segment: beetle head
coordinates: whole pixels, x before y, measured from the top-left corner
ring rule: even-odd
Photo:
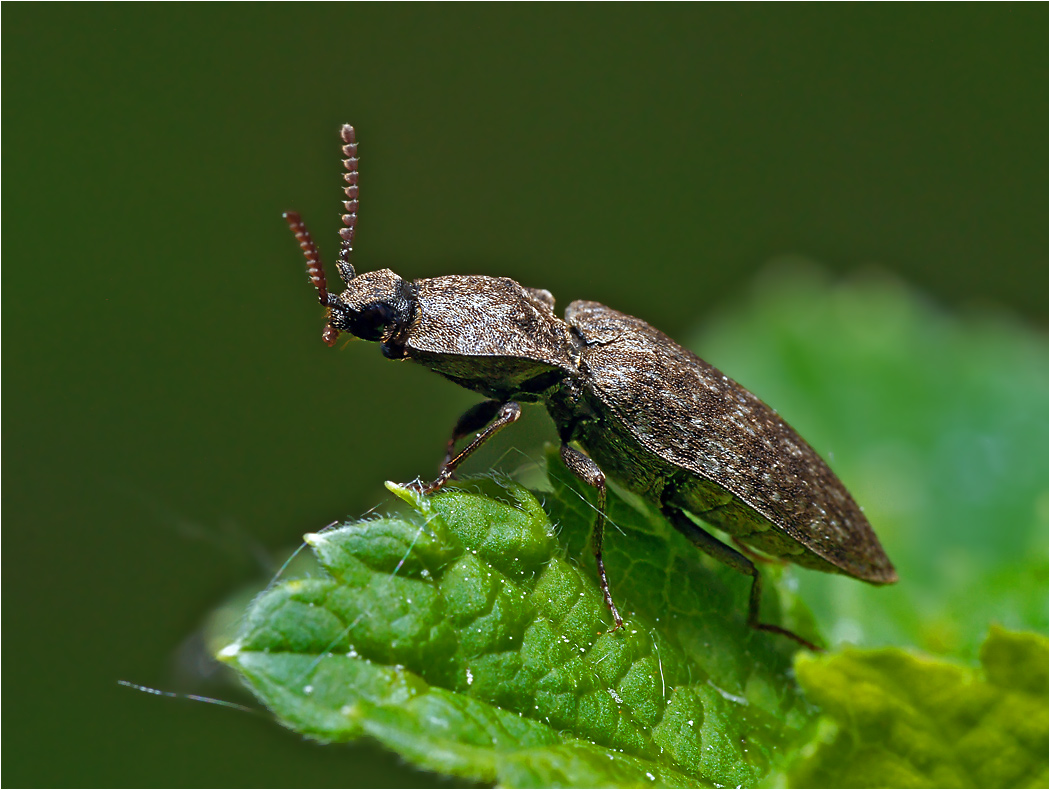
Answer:
[[[342,294],[328,292],[324,270],[316,246],[298,214],[289,211],[283,215],[299,242],[307,263],[307,274],[317,293],[320,304],[327,308],[325,327],[321,336],[328,346],[334,345],[341,331],[365,340],[382,342],[386,345],[401,345],[396,342],[407,330],[414,308],[413,286],[388,269],[358,274],[341,254],[337,267],[346,287]]]
[[[328,310],[326,331],[345,332],[365,340],[382,342],[387,344],[405,333],[412,318],[414,304],[413,287],[387,268],[358,275],[347,281],[345,290],[340,295],[328,294],[326,304]]]

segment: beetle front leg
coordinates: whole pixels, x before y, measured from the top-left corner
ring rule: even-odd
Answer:
[[[778,634],[789,638],[815,652],[822,652],[820,648],[789,630],[777,625],[759,622],[762,583],[760,574],[754,563],[741,553],[723,543],[698,526],[680,510],[666,505],[662,511],[675,528],[682,533],[699,548],[710,556],[738,572],[753,577],[749,597],[748,626],[754,629]]]
[[[471,408],[457,422],[446,458],[435,480],[427,484],[417,483],[412,486],[425,495],[437,491],[451,479],[456,468],[496,432],[519,419],[521,415],[521,408],[518,403],[510,401],[501,405],[496,401],[488,401]],[[458,454],[453,457],[452,452],[456,439],[472,432],[492,418],[491,412],[495,412],[498,406],[499,411],[494,420],[480,433]],[[481,419],[487,412],[489,413],[486,419]]]
[[[455,456],[455,445],[462,439],[472,433],[479,431],[495,418],[502,405],[502,401],[488,400],[474,405],[465,412],[457,421],[447,445],[446,453],[442,463],[442,470]]]
[[[567,468],[583,482],[597,489],[598,495],[598,514],[593,530],[593,548],[596,561],[599,584],[604,597],[606,606],[610,609],[615,623],[613,630],[623,628],[623,620],[613,600],[609,586],[602,555],[604,531],[606,516],[607,491],[604,473],[591,458],[567,444],[562,443],[561,448],[561,457]]]

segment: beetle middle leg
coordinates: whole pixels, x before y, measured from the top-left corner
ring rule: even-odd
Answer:
[[[613,600],[609,586],[602,555],[604,531],[606,516],[607,490],[604,473],[589,456],[563,442],[561,446],[561,458],[569,470],[585,483],[597,489],[598,494],[597,517],[592,533],[593,549],[596,561],[599,585],[604,597],[605,603],[610,610],[614,619],[614,630],[623,627],[623,620]]]
[[[751,628],[785,636],[816,652],[822,652],[820,648],[789,630],[779,626],[758,621],[762,586],[761,575],[753,562],[741,553],[718,540],[697,525],[680,510],[670,506],[666,506],[661,510],[675,528],[681,532],[700,549],[712,557],[738,572],[753,577],[749,597],[748,624]]]
[[[519,419],[521,415],[521,406],[512,400],[502,404],[498,401],[486,401],[471,408],[460,417],[453,431],[453,435],[449,443],[445,459],[435,480],[427,484],[418,483],[413,486],[423,494],[433,493],[446,484],[452,477],[455,470],[460,464],[498,431]],[[480,433],[459,454],[453,455],[455,442],[486,424],[490,424]]]

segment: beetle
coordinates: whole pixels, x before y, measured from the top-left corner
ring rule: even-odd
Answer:
[[[407,281],[388,269],[357,274],[351,262],[358,207],[358,149],[353,126],[341,127],[346,201],[337,269],[346,288],[339,294],[329,292],[318,249],[297,213],[284,214],[307,260],[307,273],[327,314],[322,339],[331,347],[340,333],[378,343],[385,357],[418,363],[487,398],[463,414],[453,429],[439,473],[432,482],[414,484],[425,495],[442,488],[460,464],[495,433],[519,419],[522,403],[543,403],[558,428],[561,460],[580,480],[597,490],[597,514],[591,537],[600,588],[618,630],[624,623],[611,594],[602,556],[607,497],[606,474],[658,505],[669,522],[703,551],[751,579],[747,624],[756,629],[783,635],[816,650],[813,645],[785,628],[760,621],[761,577],[748,549],[816,570],[839,573],[878,585],[893,583],[898,577],[862,510],[820,456],[778,414],[749,391],[647,323],[593,301],[573,301],[559,319],[549,291],[525,287],[506,277],[456,275]],[[740,552],[707,533],[697,519],[724,531],[739,545]],[[474,432],[476,436],[458,453],[455,445]]]

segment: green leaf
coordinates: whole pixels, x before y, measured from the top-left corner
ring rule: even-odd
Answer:
[[[301,733],[326,742],[372,737],[421,767],[474,780],[511,786],[691,786],[756,784],[797,738],[812,715],[790,676],[793,642],[745,626],[747,579],[708,561],[646,506],[612,497],[607,566],[616,596],[626,614],[626,628],[613,632],[585,546],[594,511],[564,468],[552,460],[551,490],[545,494],[558,529],[534,495],[516,483],[481,480],[458,485],[427,498],[390,486],[409,506],[404,514],[350,524],[307,538],[325,574],[277,584],[254,601],[236,641],[220,653],[282,722]],[[767,617],[774,617],[780,603],[774,591],[767,600]]]
[[[817,735],[779,782],[797,787],[1047,787],[1048,775],[1048,644],[1045,637],[993,628],[980,653],[983,672],[909,654],[898,649],[848,650],[838,655],[800,656],[795,663],[799,680],[811,699],[825,712]]]

